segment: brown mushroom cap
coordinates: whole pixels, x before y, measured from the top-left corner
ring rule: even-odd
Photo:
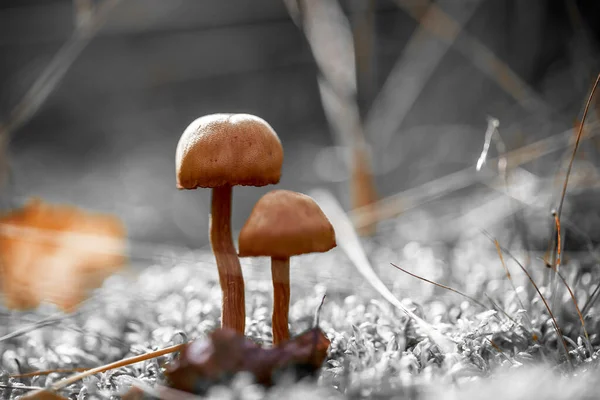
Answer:
[[[255,205],[248,220],[240,232],[239,241],[239,256],[243,257],[252,256],[269,256],[275,258],[286,258],[296,255],[317,252],[325,252],[336,246],[335,233],[331,224],[320,208],[312,198],[306,195],[291,191],[283,190],[274,190],[263,196]]]
[[[261,118],[247,114],[213,114],[198,118],[189,125],[180,138],[176,152],[176,163],[177,185],[178,189],[188,189],[216,187],[228,185],[261,186],[279,183],[283,158],[283,149],[278,136],[269,124]]]

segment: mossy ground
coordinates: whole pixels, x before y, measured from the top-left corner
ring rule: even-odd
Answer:
[[[332,341],[329,356],[323,367],[318,381],[294,383],[283,381],[268,391],[253,385],[248,376],[240,375],[227,387],[215,387],[209,394],[215,398],[399,398],[521,398],[532,397],[564,399],[585,398],[599,391],[597,377],[600,355],[600,312],[592,307],[585,319],[591,342],[586,342],[572,302],[564,289],[555,310],[567,339],[570,354],[568,363],[546,311],[537,294],[531,298],[519,271],[509,263],[517,288],[516,293],[507,280],[494,248],[478,240],[454,248],[452,263],[440,257],[434,248],[412,243],[396,248],[382,246],[382,240],[366,240],[366,247],[385,282],[406,305],[457,342],[457,352],[443,354],[408,317],[384,301],[359,278],[341,252],[303,257],[292,262],[292,304],[290,315],[292,334],[311,328],[315,311],[327,289],[327,297],[320,315],[321,327]],[[95,366],[204,336],[218,325],[220,297],[211,254],[204,254],[194,262],[162,259],[139,272],[114,276],[73,316],[58,315],[45,326],[3,340],[0,344],[2,355],[2,393],[5,398],[14,398],[28,391],[19,387],[44,387],[66,375],[56,373],[34,378],[8,378],[11,374],[40,370]],[[135,382],[165,384],[162,366],[173,356],[166,356],[88,378],[67,388],[62,394],[72,398],[113,398],[123,393]],[[269,346],[270,340],[271,291],[266,260],[245,260],[247,312],[247,335]],[[598,271],[574,273],[581,265],[575,259],[563,269],[582,305],[598,280]],[[395,262],[412,271],[462,290],[490,307],[485,308],[393,269],[388,262]],[[52,307],[44,307],[34,313],[4,313],[3,332],[8,333],[53,314]],[[543,282],[544,266],[533,264],[529,266]]]

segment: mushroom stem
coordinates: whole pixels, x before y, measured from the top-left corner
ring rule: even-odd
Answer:
[[[288,326],[288,318],[290,298],[290,281],[289,258],[272,258],[271,261],[272,276],[274,289],[274,299],[272,321],[273,345],[277,345],[288,340],[290,336]]]
[[[210,241],[216,260],[222,292],[222,306],[221,323],[222,327],[232,329],[241,334],[245,333],[245,300],[244,281],[240,264],[231,235],[231,218],[232,186],[221,186],[212,189],[212,200],[210,222]]]

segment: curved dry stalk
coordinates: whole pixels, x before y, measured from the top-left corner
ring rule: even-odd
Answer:
[[[583,315],[578,305],[578,303],[574,294],[567,282],[565,278],[559,272],[555,272],[560,278],[562,280],[570,295],[577,312],[586,340],[586,346],[591,355],[593,354],[593,350],[591,346],[589,336],[585,324]]]
[[[541,299],[545,306],[552,321],[553,327],[559,338],[560,338],[564,348],[566,358],[572,370],[573,366],[570,356],[567,343],[565,339],[554,315],[546,299],[541,292],[538,286],[531,275],[527,270],[516,257],[512,255],[509,250],[501,246],[500,245],[501,250],[507,254],[521,269],[526,275],[531,283],[534,287]],[[493,242],[497,241],[488,232],[483,231],[484,235]]]
[[[373,288],[386,300],[396,308],[404,313],[417,324],[432,341],[438,345],[441,350],[447,353],[451,353],[456,351],[456,341],[441,332],[432,325],[407,308],[388,288],[376,274],[363,249],[357,234],[352,223],[338,202],[330,192],[321,189],[312,191],[311,196],[319,205],[334,227],[336,234],[336,240],[339,246],[346,254],[358,271]]]
[[[52,325],[66,319],[72,318],[81,313],[81,310],[71,314],[58,313],[51,315],[29,325],[20,328],[1,337],[0,338],[0,343],[4,341],[9,340],[42,328],[46,326]],[[89,299],[85,300],[89,302]]]
[[[600,296],[600,284],[598,284],[592,293],[587,300],[582,310],[582,315],[585,315],[584,316],[588,313],[590,309]]]
[[[566,173],[565,179],[562,190],[560,200],[557,211],[557,216],[559,220],[560,220],[565,197],[568,185],[569,178],[577,151],[582,137],[584,127],[588,112],[596,90],[600,81],[600,74],[598,74],[587,100],[581,122],[578,127],[578,131],[571,158],[570,159]]]
[[[600,81],[600,74],[598,74],[586,102],[581,122],[579,124],[576,139],[566,172],[559,202],[555,217],[556,222],[551,241],[551,246],[552,250],[551,254],[552,260],[550,264],[555,271],[558,272],[560,264],[560,221],[567,190],[569,179],[574,161],[583,134],[583,130],[589,109],[593,99],[595,92]],[[553,305],[558,283],[554,277],[552,285]],[[554,239],[556,236],[556,242]]]
[[[560,220],[557,212],[553,209],[552,214],[554,218],[555,225],[556,241],[556,253],[553,253],[554,262],[550,265],[550,269],[558,275],[560,273],[561,257],[561,231]],[[552,308],[555,309],[556,303],[558,299],[558,283],[554,275],[552,278],[552,287],[551,294],[552,298],[551,300]]]
[[[505,271],[505,273],[512,287],[516,297],[521,307],[521,309],[527,310],[524,305],[518,293],[510,272],[505,262],[499,242],[495,239],[494,238],[494,243],[498,254],[502,265]]]
[[[512,322],[516,325],[523,327],[526,331],[528,328],[523,326],[523,325],[518,322],[512,317],[501,307],[486,293],[484,293],[484,294],[490,302],[491,303],[493,308],[499,311],[504,315]]]
[[[485,310],[489,310],[489,307],[488,307],[474,298],[456,289],[446,286],[417,275],[406,270],[393,263],[389,263],[394,267],[403,272],[411,276],[431,284],[438,287],[451,291],[462,296],[473,303],[477,305]]]
[[[321,301],[315,312],[315,315],[313,321],[313,326],[314,328],[318,328],[320,324],[320,314],[325,301],[327,295],[326,294],[323,294]]]
[[[556,261],[555,265],[553,269],[555,273],[563,282],[568,291],[575,306],[586,340],[586,346],[591,355],[593,352],[589,339],[589,336],[585,324],[583,316],[579,308],[578,303],[574,294],[567,282],[565,278],[560,273],[559,269],[561,262],[561,229],[560,220],[557,212],[553,211],[553,215],[555,220],[555,224],[557,235],[557,242]],[[553,307],[557,299],[557,287],[554,287],[553,296]]]

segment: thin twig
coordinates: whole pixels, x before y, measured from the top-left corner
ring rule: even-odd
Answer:
[[[86,377],[113,369],[119,368],[140,362],[155,358],[182,350],[188,343],[182,343],[141,355],[136,356],[125,359],[98,367],[90,369],[61,381],[57,382],[51,386],[51,391],[58,391]]]
[[[445,289],[460,295],[472,302],[480,307],[485,310],[489,310],[489,307],[485,305],[479,301],[468,295],[458,290],[442,284],[432,281],[408,271],[393,263],[389,263],[394,267],[399,270],[413,277],[421,280],[431,284],[438,287]]]
[[[547,310],[553,324],[554,329],[557,334],[558,338],[560,338],[564,348],[566,358],[571,369],[573,368],[569,352],[567,343],[557,322],[547,301],[541,292],[530,273],[527,270],[515,256],[507,249],[501,246],[501,250],[507,254],[521,269],[525,273],[532,285],[533,285],[544,304]],[[485,231],[482,233],[495,244],[496,239],[491,235]]]
[[[16,374],[9,376],[12,378],[18,379],[19,378],[26,378],[38,376],[43,376],[48,375],[52,373],[65,374],[81,372],[87,371],[90,368],[72,368],[68,369],[54,369],[34,371],[26,373]]]

